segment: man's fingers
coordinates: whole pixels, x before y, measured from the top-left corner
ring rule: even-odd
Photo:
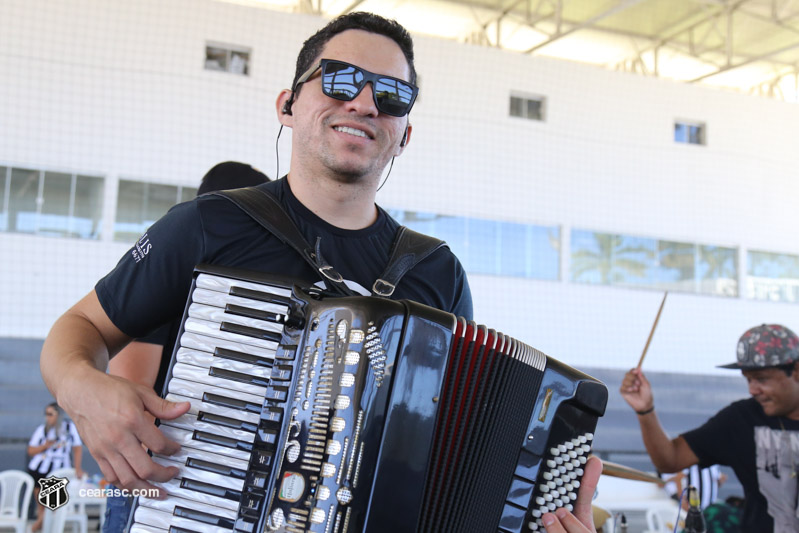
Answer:
[[[574,507],[574,514],[578,520],[585,524],[593,524],[593,516],[591,503],[602,471],[602,462],[597,456],[590,456],[584,468],[584,473],[578,493],[578,497]]]
[[[117,453],[110,461],[116,473],[119,480],[115,485],[128,490],[146,490],[150,491],[155,490],[159,492],[159,499],[167,496],[164,490],[150,483],[142,476],[137,473],[127,458]],[[177,470],[175,467],[175,471],[170,478],[177,474]]]
[[[140,396],[144,404],[145,409],[157,418],[161,419],[170,420],[178,417],[186,413],[190,408],[190,402],[183,402],[175,403],[159,397],[151,390],[146,393],[141,394]]]
[[[163,455],[171,455],[180,451],[180,444],[167,438],[159,428],[152,423],[147,426],[139,429],[136,436],[151,452]],[[143,453],[143,449],[140,446],[140,449]]]

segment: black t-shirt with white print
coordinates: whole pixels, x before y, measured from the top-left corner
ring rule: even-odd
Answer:
[[[721,410],[702,426],[684,434],[684,438],[703,466],[717,464],[731,466],[745,491],[745,505],[741,531],[747,533],[796,533],[799,529],[797,499],[799,488],[799,421],[765,415],[761,406],[752,398],[735,402]]]
[[[114,269],[97,283],[96,290],[100,303],[114,324],[130,337],[142,337],[161,325],[180,319],[190,288],[193,269],[198,264],[203,263],[248,269],[317,282],[320,276],[290,247],[271,234],[229,200],[212,195],[205,195],[176,206],[152,226],[122,258]],[[365,229],[346,230],[331,226],[297,201],[285,178],[257,186],[267,189],[275,195],[308,242],[314,245],[320,236],[322,256],[358,291],[365,294],[385,268],[393,241],[399,224],[379,207],[377,221]],[[459,261],[448,247],[436,251],[406,274],[396,288],[391,299],[409,299],[471,319],[472,315],[472,299],[465,273]]]

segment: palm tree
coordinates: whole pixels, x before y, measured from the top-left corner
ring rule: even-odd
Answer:
[[[614,284],[622,282],[631,277],[644,278],[655,250],[644,245],[634,245],[626,244],[624,236],[608,234],[594,233],[592,235],[596,245],[595,250],[584,248],[573,251],[571,256],[572,268],[572,279],[579,282],[581,277],[589,273],[598,272],[601,284]],[[643,256],[643,260],[639,257]]]

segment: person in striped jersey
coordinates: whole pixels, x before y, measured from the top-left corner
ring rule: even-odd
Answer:
[[[78,479],[84,475],[81,468],[82,452],[82,442],[75,426],[72,422],[63,419],[62,412],[57,403],[53,402],[45,407],[45,422],[36,428],[29,441],[27,449],[27,453],[30,458],[28,465],[28,471],[36,482],[34,486],[35,498],[38,502],[39,485],[38,481],[58,469],[74,467]],[[32,526],[32,531],[37,531],[41,528],[43,520],[43,507],[39,504],[37,508],[37,517]]]
[[[665,489],[675,500],[679,501],[684,490],[689,486],[693,486],[697,488],[700,499],[700,508],[703,510],[718,500],[719,487],[726,481],[727,476],[721,471],[719,466],[715,465],[705,468],[701,468],[697,465],[693,465],[676,474],[661,474],[662,479],[666,482]],[[684,501],[688,497],[683,497]]]

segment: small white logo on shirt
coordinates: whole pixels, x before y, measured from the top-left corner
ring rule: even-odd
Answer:
[[[134,259],[137,263],[144,259],[146,255],[151,251],[152,245],[149,240],[148,234],[146,232],[138,241],[134,246],[131,253]]]

